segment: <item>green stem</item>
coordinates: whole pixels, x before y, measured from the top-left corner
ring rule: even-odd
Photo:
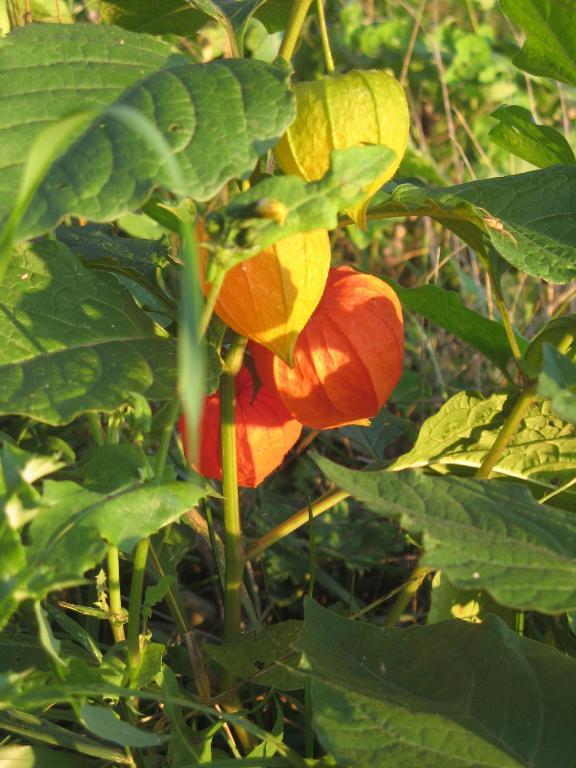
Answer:
[[[537,391],[537,387],[536,383],[532,383],[521,392],[504,424],[492,446],[485,456],[480,467],[475,474],[475,477],[485,479],[489,477],[492,471],[504,453],[510,441],[516,432],[524,416],[536,397]]]
[[[223,478],[224,516],[225,580],[224,605],[224,638],[230,639],[240,632],[241,618],[242,578],[244,567],[244,556],[241,537],[241,524],[238,489],[236,431],[236,377],[241,367],[245,348],[247,341],[244,337],[237,336],[226,357],[224,371],[221,381],[220,398],[222,467]]]
[[[122,608],[120,584],[119,553],[118,547],[109,544],[107,553],[108,575],[108,583],[110,618],[110,623],[115,643],[119,643],[125,640],[124,626],[121,620],[122,616]]]
[[[182,606],[179,599],[177,591],[172,586],[168,586],[166,593],[166,598],[170,611],[179,631],[183,635],[190,631],[190,627],[187,620]],[[156,551],[151,542],[149,551],[153,566],[159,578],[163,578],[166,574]]]
[[[155,466],[155,476],[159,481],[163,477],[174,426],[179,415],[181,406],[180,400],[176,398],[170,406],[168,417],[161,436],[158,451],[156,455]]]
[[[500,315],[503,326],[515,361],[519,363],[522,358],[522,353],[519,348],[517,340],[504,299],[499,281],[491,268],[489,268],[488,272],[494,295],[494,299]]]
[[[308,505],[300,510],[291,517],[266,533],[247,549],[246,560],[253,559],[262,553],[266,549],[304,525],[310,522],[311,517],[314,518],[326,511],[332,508],[337,504],[349,497],[349,493],[339,490],[334,490],[326,493],[310,505]]]
[[[138,543],[134,552],[132,582],[130,591],[129,614],[127,630],[128,660],[131,681],[133,681],[141,660],[139,631],[140,627],[141,608],[145,573],[150,539],[146,538]]]
[[[95,412],[88,412],[86,415],[92,438],[96,446],[101,447],[105,445],[105,438],[98,414]]]
[[[412,573],[408,582],[406,583],[396,599],[390,611],[386,617],[385,626],[390,628],[396,626],[411,600],[417,592],[425,578],[432,570],[422,566],[417,566]]]
[[[335,67],[330,45],[323,0],[316,0],[317,11],[319,28],[322,46],[326,69],[328,73],[332,73],[335,71]]]
[[[300,32],[311,4],[313,0],[293,0],[291,12],[283,40],[279,50],[279,56],[289,62],[291,61],[298,39]]]

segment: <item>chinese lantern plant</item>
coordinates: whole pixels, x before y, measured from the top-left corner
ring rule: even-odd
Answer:
[[[259,376],[268,387],[275,389],[290,413],[307,426],[317,429],[331,428],[348,424],[367,424],[370,417],[376,416],[391,394],[401,376],[403,352],[403,323],[400,303],[392,288],[374,276],[357,272],[349,267],[330,269],[325,291],[319,305],[299,337],[294,354],[294,364],[292,368],[267,350],[255,344],[251,346]]]
[[[269,349],[288,363],[292,362],[294,345],[300,332],[319,302],[326,282],[331,257],[328,233],[324,230],[316,230],[311,232],[295,234],[279,241],[270,248],[234,266],[226,273],[215,304],[215,312],[228,326],[241,335],[258,342]],[[209,253],[207,249],[200,247],[201,267],[206,274]],[[212,286],[204,280],[204,291],[208,296]],[[196,228],[201,240],[205,239],[203,227]]]
[[[317,81],[298,83],[294,88],[297,108],[296,118],[275,148],[274,153],[278,164],[285,173],[297,175],[308,181],[321,179],[329,168],[331,150],[379,143],[394,151],[395,156],[383,173],[367,188],[364,198],[347,213],[362,229],[367,226],[366,212],[372,197],[396,172],[406,150],[409,127],[408,105],[402,88],[398,82],[384,71],[367,70],[350,72],[339,76],[329,75]]]
[[[236,398],[236,415],[235,420],[238,485],[255,488],[281,464],[285,456],[300,436],[302,425],[291,416],[275,391],[265,386],[257,386],[252,373],[244,365],[235,378]],[[217,392],[206,398],[200,429],[200,443],[198,471],[207,478],[222,480],[221,435],[221,393]],[[183,416],[178,424],[186,446],[186,423]]]

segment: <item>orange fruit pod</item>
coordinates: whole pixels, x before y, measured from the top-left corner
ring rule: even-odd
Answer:
[[[327,279],[331,256],[328,234],[325,230],[317,230],[306,233],[300,233],[283,239],[255,256],[236,265],[227,272],[215,306],[215,312],[228,326],[238,333],[263,345],[287,362],[291,363],[295,343],[299,334],[319,302]],[[200,247],[201,265],[205,272],[208,259],[207,249]],[[207,296],[210,286],[204,282],[204,291]]]
[[[302,425],[291,416],[274,390],[261,386],[255,394],[253,376],[244,365],[236,378],[236,443],[237,451],[238,485],[248,487],[256,487],[281,464],[288,451],[293,447],[301,433]],[[220,392],[206,397],[200,429],[200,463],[195,468],[203,476],[218,480],[222,479],[220,423]],[[186,445],[186,420],[181,416],[178,427]]]
[[[294,417],[309,427],[323,429],[352,424],[369,424],[368,420],[376,415],[389,397],[401,376],[403,353],[403,323],[400,303],[393,289],[377,277],[357,272],[348,266],[330,270],[325,291],[319,305],[299,337],[295,348],[293,369],[262,347],[252,343],[250,347],[260,379],[268,388],[275,388],[286,407]]]
[[[409,126],[409,111],[404,91],[398,82],[385,72],[373,70],[357,71],[337,76],[327,76],[317,81],[297,83],[294,89],[296,101],[296,117],[274,150],[276,161],[285,173],[299,176],[308,181],[321,179],[329,169],[331,150],[363,145],[384,145],[396,154],[386,169],[366,190],[365,197],[347,214],[360,226],[366,229],[366,210],[374,194],[391,178],[398,168],[407,146]]]

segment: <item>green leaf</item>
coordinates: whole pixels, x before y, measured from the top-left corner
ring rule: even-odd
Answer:
[[[302,665],[311,675],[311,694],[315,731],[324,749],[341,765],[357,768],[425,766],[429,768],[552,768],[570,764],[576,747],[576,733],[567,714],[575,705],[576,665],[574,660],[541,643],[519,637],[495,616],[478,625],[453,620],[426,627],[415,626],[406,630],[382,629],[368,624],[344,619],[307,599],[304,629],[297,646],[303,653]]]
[[[433,285],[425,285],[408,289],[401,286],[390,278],[383,278],[392,286],[405,307],[418,313],[465,341],[484,355],[504,371],[512,356],[509,344],[503,326],[499,322],[491,320],[466,307],[458,293]],[[529,345],[520,334],[516,334],[521,351]]]
[[[42,746],[11,745],[0,747],[0,766],[6,768],[98,768],[99,762],[81,756]]]
[[[151,399],[172,399],[176,390],[176,342],[161,335],[161,331],[135,303],[127,290],[119,285],[116,277],[84,268],[64,245],[49,241],[40,241],[26,246],[18,246],[1,288],[3,311],[0,316],[0,335],[4,340],[0,352],[0,375],[4,384],[0,393],[0,413],[25,415],[46,423],[57,425],[67,423],[85,411],[110,412],[131,401],[133,392],[142,394]]]
[[[83,757],[78,757],[78,753],[100,758],[99,765],[102,760],[107,763],[131,765],[131,762],[124,751],[105,746],[95,740],[53,723],[49,720],[24,711],[12,710],[0,713],[0,727],[8,731],[18,734],[36,741],[45,741],[73,751],[79,762],[72,764],[82,766],[91,764],[89,763],[82,763]],[[67,755],[65,752],[61,766],[69,766],[70,764],[66,759]]]
[[[261,633],[253,634],[243,634],[221,645],[205,644],[204,649],[207,654],[214,659],[235,678],[247,678],[258,684],[284,690],[297,690],[303,687],[302,676],[293,669],[297,659],[293,651],[293,645],[297,639],[302,627],[302,623],[293,619],[281,623],[265,626]]]
[[[101,225],[88,225],[84,227],[63,226],[58,228],[56,234],[59,241],[63,243],[89,266],[115,272],[140,282],[151,292],[169,306],[173,303],[160,291],[156,279],[157,271],[168,265],[171,252],[170,244],[167,238],[160,240],[150,240],[114,235],[111,226]]]
[[[421,185],[407,183],[386,185],[379,194],[377,204],[369,210],[370,218],[406,217],[411,215],[428,216],[438,221],[457,235],[481,256],[487,258],[492,247],[509,263],[521,270],[551,282],[564,283],[576,278],[576,165],[551,167],[522,174],[476,181],[444,189],[433,190]]]
[[[507,417],[516,396],[499,393],[488,397],[472,391],[458,393],[442,406],[438,413],[426,420],[412,449],[397,459],[391,467],[395,470],[439,465],[458,466],[477,469],[494,442]],[[576,469],[576,427],[551,414],[549,402],[539,400],[530,407],[493,471],[497,475],[526,480],[547,487],[555,487],[571,477]]]
[[[385,449],[399,437],[407,432],[410,423],[406,420],[395,416],[386,409],[382,409],[378,415],[372,419],[368,427],[351,425],[339,428],[341,434],[352,441],[367,453],[369,457],[375,460],[382,460]]]
[[[225,24],[242,33],[249,18],[264,4],[266,0],[100,0],[100,12],[105,23],[117,25],[136,32],[144,32],[155,35],[171,33],[181,36],[190,36],[212,19]]]
[[[141,658],[140,665],[136,671],[135,677],[132,683],[133,687],[140,688],[150,684],[159,673],[162,667],[162,657],[166,650],[163,644],[151,642],[145,645]]]
[[[530,111],[520,106],[501,106],[491,116],[501,122],[490,131],[489,137],[494,143],[515,155],[540,168],[544,168],[556,164],[576,164],[576,159],[570,146],[562,134],[555,129],[549,126],[535,124]]]
[[[522,29],[526,36],[523,48],[513,59],[515,65],[531,74],[550,77],[576,86],[576,56],[574,42],[576,38],[576,3],[572,0],[502,0],[502,8],[511,20]]]
[[[76,575],[89,567],[76,563],[82,549],[89,552],[87,539],[102,540],[119,547],[122,552],[129,554],[138,542],[178,519],[201,499],[207,495],[207,490],[203,485],[190,482],[172,482],[150,483],[112,495],[106,496],[87,491],[74,483],[67,481],[61,482],[47,481],[44,486],[43,506],[40,514],[32,523],[30,533],[32,545],[29,556],[43,563],[60,563],[59,573],[64,573],[74,563]]]
[[[27,152],[45,128],[75,110],[94,110],[103,114],[70,142],[44,179],[18,231],[20,239],[40,234],[53,227],[67,213],[103,222],[142,205],[158,184],[177,194],[204,201],[212,197],[230,178],[249,176],[258,157],[274,145],[294,116],[293,97],[287,86],[288,69],[248,60],[221,60],[205,64],[193,64],[170,46],[152,38],[104,25],[81,24],[77,25],[29,25],[0,41],[0,90],[13,106],[0,117],[0,224],[12,208]],[[127,112],[142,115],[142,133],[120,117]],[[158,135],[173,155],[155,151],[152,139]],[[171,158],[178,166],[181,178],[177,180],[168,162]],[[27,95],[31,81],[35,84],[32,95]]]
[[[524,486],[499,481],[427,476],[416,472],[393,472],[385,470],[364,472],[347,469],[317,455],[313,458],[327,477],[379,515],[399,517],[403,527],[414,533],[423,532],[425,554],[420,565],[443,570],[453,585],[461,589],[485,589],[500,605],[555,614],[576,607],[576,519],[572,513],[538,504]]]
[[[230,204],[219,211],[228,221],[229,228],[225,227],[220,245],[227,249],[223,261],[227,269],[269,247],[278,240],[299,232],[306,232],[320,228],[335,229],[338,225],[337,213],[354,205],[365,193],[365,188],[391,163],[392,151],[382,146],[364,146],[332,151],[330,169],[321,180],[308,183],[295,176],[270,177],[234,198]],[[258,217],[253,208],[261,200],[274,200],[285,207],[286,218],[281,221]],[[241,248],[235,244],[234,238],[238,231],[238,223],[253,230],[255,243],[253,247]]]
[[[209,21],[209,17],[202,10],[195,8],[193,3],[185,0],[100,0],[99,8],[102,19],[105,23],[119,26],[132,31],[156,35],[175,34],[189,37]]]
[[[568,421],[576,423],[576,364],[567,356],[562,354],[549,344],[543,344],[543,368],[538,379],[538,390],[540,394],[551,400],[551,407],[553,413]]]
[[[122,745],[142,748],[147,747],[158,746],[165,742],[166,738],[149,731],[144,731],[116,718],[111,709],[85,704],[81,710],[82,721],[88,730],[103,740]]]

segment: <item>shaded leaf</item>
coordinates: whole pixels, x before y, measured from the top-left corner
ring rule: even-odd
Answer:
[[[0,222],[11,210],[28,150],[45,127],[73,111],[88,109],[103,113],[70,144],[54,164],[39,189],[18,231],[20,239],[40,234],[54,226],[67,213],[99,221],[108,220],[140,206],[158,184],[177,194],[207,201],[231,178],[250,174],[258,157],[274,145],[294,116],[293,99],[287,85],[288,69],[248,60],[221,60],[205,64],[193,64],[170,46],[152,38],[105,25],[81,24],[77,25],[29,25],[0,41],[0,90],[13,106],[0,119]],[[151,140],[119,118],[121,108],[142,116],[142,131],[151,125],[169,148],[160,154],[149,145]],[[177,179],[167,163],[171,156],[177,164],[181,178]],[[28,92],[33,82],[33,98]]]
[[[549,344],[543,344],[543,368],[538,379],[538,390],[541,395],[550,399],[553,413],[568,421],[576,423],[576,364],[567,356],[562,354]]]
[[[375,460],[382,460],[385,449],[399,437],[407,432],[410,424],[407,420],[395,416],[384,407],[376,417],[371,419],[369,427],[351,425],[339,428],[338,432],[355,443],[362,449],[366,451],[369,457]]]
[[[211,19],[207,14],[186,0],[100,0],[99,9],[103,21],[136,32],[146,33],[152,35],[162,35],[171,33],[183,36],[189,36],[193,34]]]
[[[167,739],[150,731],[145,731],[118,719],[111,709],[86,704],[82,706],[81,713],[82,720],[86,728],[103,740],[124,746],[145,747],[158,746]]]
[[[571,164],[576,163],[576,159],[570,146],[562,134],[554,128],[548,126],[535,124],[530,111],[520,106],[501,106],[491,116],[501,122],[490,131],[490,139],[499,146],[540,168],[544,168],[556,164]]]
[[[173,399],[176,389],[176,342],[165,337],[112,275],[85,269],[64,245],[50,241],[38,242],[17,248],[1,289],[0,334],[4,340],[0,353],[0,373],[3,383],[0,399],[0,413],[25,415],[50,424],[64,424],[86,411],[110,412],[131,401],[133,392],[143,394],[152,399]]]
[[[512,21],[527,35],[522,49],[513,59],[515,65],[531,74],[550,77],[576,86],[576,56],[574,44],[576,37],[576,3],[571,0],[502,0],[502,8]]]
[[[293,651],[293,645],[297,639],[302,628],[302,623],[293,619],[277,624],[265,626],[261,633],[253,634],[243,634],[220,645],[204,644],[204,651],[235,677],[248,678],[255,683],[284,690],[297,690],[303,687],[302,676],[293,669],[297,658]]]
[[[385,470],[364,472],[347,469],[316,455],[315,461],[328,478],[379,515],[399,517],[402,525],[413,533],[423,532],[425,553],[421,565],[443,570],[453,585],[461,589],[484,589],[500,604],[514,608],[552,613],[570,610],[576,605],[576,518],[569,512],[538,504],[524,486],[497,481],[428,476],[410,471],[398,473]]]
[[[306,604],[304,630],[296,646],[303,652],[302,666],[311,674],[311,691],[315,731],[323,746],[341,766],[401,768],[414,765],[430,768],[554,768],[570,764],[576,747],[576,733],[567,714],[576,705],[576,666],[574,661],[549,646],[519,637],[495,616],[480,624],[452,621],[425,627],[415,626],[405,630],[384,629],[339,617],[309,600]]]
[[[420,314],[468,343],[497,365],[502,370],[506,370],[506,366],[513,356],[502,323],[489,319],[466,307],[458,293],[433,285],[424,285],[411,289],[404,288],[389,278],[384,278],[394,289],[405,307]],[[517,333],[517,339],[521,350],[525,349],[529,344]]]
[[[0,747],[0,767],[7,768],[41,768],[98,768],[99,762],[73,753],[69,753],[43,746],[37,746],[12,745]]]

